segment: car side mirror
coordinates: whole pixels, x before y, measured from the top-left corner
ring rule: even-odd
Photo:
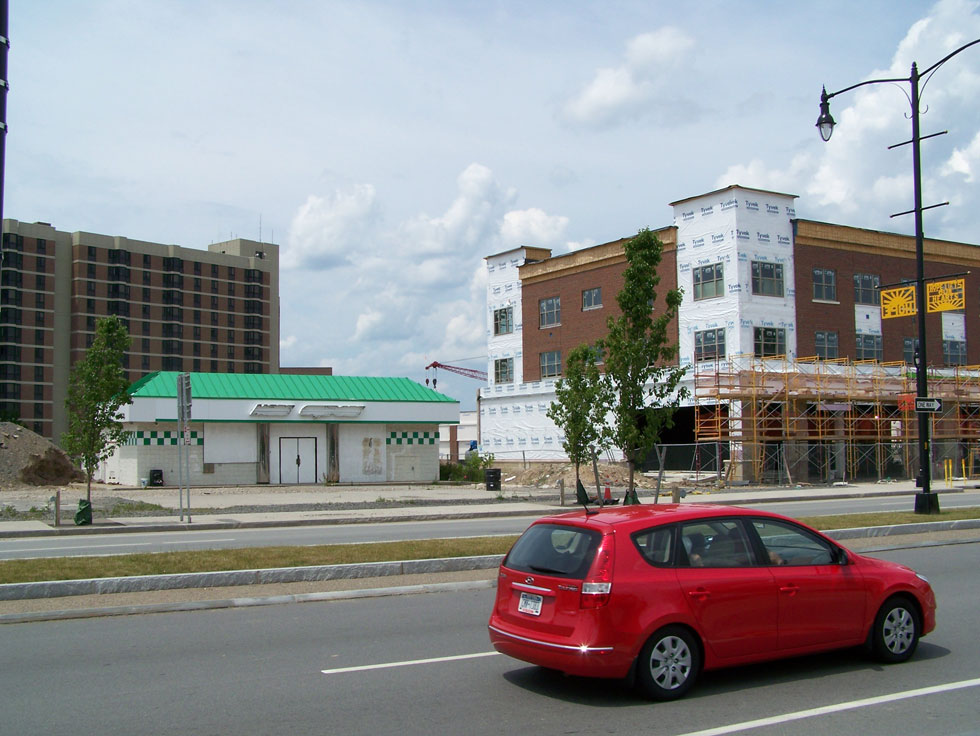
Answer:
[[[849,561],[847,551],[841,548],[838,548],[836,561],[838,565],[844,566],[848,565]]]

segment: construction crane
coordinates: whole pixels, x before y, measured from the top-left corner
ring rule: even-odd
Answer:
[[[475,369],[465,368],[433,361],[426,368],[426,385],[429,385],[428,370],[433,369],[432,387],[435,391],[437,384],[437,374],[439,367],[447,371],[470,378],[486,382],[488,378],[487,372]]]

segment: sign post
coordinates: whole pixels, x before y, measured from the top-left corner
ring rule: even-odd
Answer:
[[[189,373],[180,373],[177,377],[178,429],[177,435],[178,457],[178,472],[180,503],[180,521],[184,520],[184,480],[186,477],[187,487],[187,522],[191,523],[190,502],[190,465],[189,460],[191,439],[190,428],[192,398],[190,377]]]

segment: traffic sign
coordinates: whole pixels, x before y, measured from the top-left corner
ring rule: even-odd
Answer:
[[[937,413],[942,411],[943,405],[942,399],[926,397],[917,397],[915,400],[915,412],[932,413]]]

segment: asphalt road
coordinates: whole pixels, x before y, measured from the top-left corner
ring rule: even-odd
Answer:
[[[224,530],[189,530],[10,538],[0,539],[0,559],[72,556],[95,556],[131,553],[289,545],[297,546],[392,541],[415,539],[519,534],[531,523],[531,517],[491,518],[417,522],[283,527],[277,528],[244,528]],[[771,503],[747,504],[755,508],[766,508],[795,517],[874,511],[912,511],[914,504],[913,498],[903,496]],[[942,499],[943,509],[967,506],[980,506],[980,492],[945,494]]]
[[[619,682],[568,678],[490,652],[485,627],[494,591],[449,592],[388,598],[13,625],[0,627],[0,697],[3,703],[0,734],[272,734],[504,734],[647,733],[666,734],[748,733],[766,736],[791,733],[886,735],[918,733],[979,734],[976,701],[980,688],[980,644],[975,592],[980,586],[980,543],[882,553],[883,557],[914,566],[932,580],[940,603],[938,630],[923,640],[913,661],[886,668],[847,651],[707,674],[687,699],[666,705],[645,702]],[[778,718],[774,724],[748,730],[735,725],[766,718]],[[889,702],[863,702],[872,698],[891,698]]]

